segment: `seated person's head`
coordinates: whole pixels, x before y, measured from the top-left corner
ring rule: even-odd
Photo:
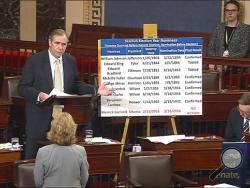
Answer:
[[[72,117],[69,113],[65,112],[62,112],[55,117],[51,123],[51,128],[47,135],[47,138],[53,143],[60,145],[70,145],[75,143],[76,141],[75,133],[76,133],[77,126],[74,121]]]
[[[225,10],[229,4],[234,5],[234,6],[237,10],[238,12],[240,9],[240,3],[236,0],[228,0],[230,1],[226,1],[224,6]]]
[[[250,118],[250,93],[248,92],[246,93],[244,93],[240,98],[238,101],[239,105],[238,107],[240,114],[243,118]]]
[[[234,0],[230,0],[226,2],[224,6],[225,17],[226,21],[232,21],[238,18],[239,14],[240,7],[240,3],[238,1]]]

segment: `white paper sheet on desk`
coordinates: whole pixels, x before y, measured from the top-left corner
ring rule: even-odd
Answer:
[[[71,95],[63,92],[55,88],[50,92],[49,96],[55,95],[58,96],[74,96],[76,95]]]
[[[170,135],[166,136],[162,136],[150,137],[145,137],[148,139],[152,142],[159,142],[164,144],[168,144],[177,140],[185,139],[185,135]]]
[[[1,143],[0,145],[0,149],[8,149],[12,148],[12,144],[10,143]]]
[[[95,137],[91,139],[91,142],[94,143],[115,143],[110,140],[110,139],[99,137]]]
[[[205,185],[204,188],[240,188],[232,185],[231,185],[223,183],[224,184],[210,185]]]

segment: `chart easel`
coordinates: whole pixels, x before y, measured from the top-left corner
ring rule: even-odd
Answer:
[[[157,29],[157,24],[144,24],[143,27],[143,38],[158,38]],[[125,121],[125,123],[122,137],[121,142],[124,145],[126,141],[127,134],[130,118],[131,120],[131,117],[127,117]],[[147,116],[146,125],[146,135],[147,137],[151,135],[151,117],[149,116]],[[177,132],[175,118],[174,116],[170,118],[173,131],[174,134],[177,135]],[[123,146],[122,149],[121,154],[122,156],[123,150]]]
[[[120,160],[121,160],[127,137],[130,120],[133,116],[146,116],[146,135],[147,137],[151,136],[151,114],[155,115],[168,116],[179,109],[176,106],[173,112],[171,105],[167,105],[167,103],[174,103],[172,99],[168,97],[176,94],[169,91],[173,88],[168,89],[172,83],[171,79],[174,76],[169,76],[167,72],[179,72],[182,70],[180,66],[169,67],[173,62],[167,59],[175,58],[175,53],[173,53],[171,46],[181,44],[178,52],[183,52],[184,48],[181,46],[186,44],[186,42],[197,41],[197,39],[191,39],[181,38],[176,39],[168,38],[158,39],[157,34],[157,24],[146,24],[144,27],[144,39],[104,39],[98,41],[98,65],[99,79],[99,85],[101,80],[104,82],[110,82],[110,86],[117,90],[116,95],[105,98],[105,97],[101,99],[102,109],[101,113],[105,117],[125,116],[126,117],[121,140],[122,145],[120,155]],[[174,134],[177,134],[175,122],[175,117],[168,117],[171,122]],[[126,62],[127,62],[136,68],[133,69],[130,67],[125,66]],[[126,89],[127,84],[132,87],[127,88],[133,92],[128,92]],[[127,96],[135,96],[133,99],[127,98]],[[141,72],[140,77],[139,74],[134,74],[134,72]],[[179,84],[179,80],[175,80],[175,84]],[[144,88],[142,89],[138,87],[143,84]],[[164,97],[156,97],[163,95],[164,90]],[[177,75],[174,79],[179,79]],[[132,85],[140,84],[136,87]],[[168,85],[168,87],[161,88],[166,85]],[[191,44],[200,44],[198,39],[199,42]],[[133,82],[129,82],[128,80],[133,80]],[[176,58],[180,59],[181,55]],[[114,81],[118,79],[118,83]],[[142,90],[143,94],[140,94]]]
[[[157,31],[157,24],[144,24],[143,27],[143,38],[158,38]],[[120,158],[120,160],[123,152],[123,147],[126,141],[128,128],[129,124],[129,121],[131,117],[127,117],[125,121],[125,123],[122,137],[121,142],[123,144]],[[146,125],[146,136],[150,136],[151,134],[151,125],[150,116],[147,116]]]

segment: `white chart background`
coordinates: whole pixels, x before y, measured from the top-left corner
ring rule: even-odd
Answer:
[[[115,95],[111,96],[101,96],[101,117],[124,116],[159,116],[182,115],[202,115],[202,40],[199,38],[180,38],[174,39],[170,38],[168,39],[107,39],[101,40],[100,63],[100,69],[101,83],[106,82],[110,83],[109,87],[115,90]]]

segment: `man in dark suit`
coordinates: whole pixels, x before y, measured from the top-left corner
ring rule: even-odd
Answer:
[[[36,142],[46,138],[46,134],[50,127],[52,116],[53,107],[48,105],[39,105],[38,103],[46,100],[49,96],[49,94],[55,86],[54,82],[55,76],[59,72],[62,91],[69,94],[96,94],[95,89],[92,85],[89,85],[82,82],[79,79],[75,58],[72,56],[64,53],[66,49],[68,41],[68,38],[65,31],[61,29],[57,29],[52,31],[48,41],[49,45],[49,49],[38,53],[29,58],[23,69],[22,76],[18,86],[19,94],[25,98],[26,102],[26,136],[25,159],[34,158],[36,154]],[[112,93],[104,84],[98,90],[99,94],[108,95]],[[62,62],[59,64],[60,70],[55,74],[56,65],[56,61]]]
[[[224,137],[225,141],[233,142],[237,142],[244,141],[243,133],[246,132],[243,130],[245,129],[247,133],[248,131],[249,133],[249,128],[250,108],[250,93],[246,93],[242,95],[238,101],[239,105],[231,110],[228,117],[227,125],[225,131],[225,135]],[[245,124],[245,128],[242,127],[244,127]]]
[[[249,133],[249,129],[250,107],[250,93],[248,92],[242,95],[238,101],[238,107],[233,108],[230,112],[228,117],[227,126],[225,130],[225,135],[224,137],[225,141],[230,142],[244,142],[246,141],[245,137],[245,133]],[[249,179],[250,175],[250,170],[246,165],[239,171],[238,172],[243,174],[239,175],[244,179],[244,178]],[[243,154],[243,156],[246,155],[246,159],[247,159],[246,163],[244,162],[246,164],[250,165],[249,150],[247,154]],[[243,157],[243,161],[244,159],[245,157]],[[241,175],[245,174],[244,176]]]

